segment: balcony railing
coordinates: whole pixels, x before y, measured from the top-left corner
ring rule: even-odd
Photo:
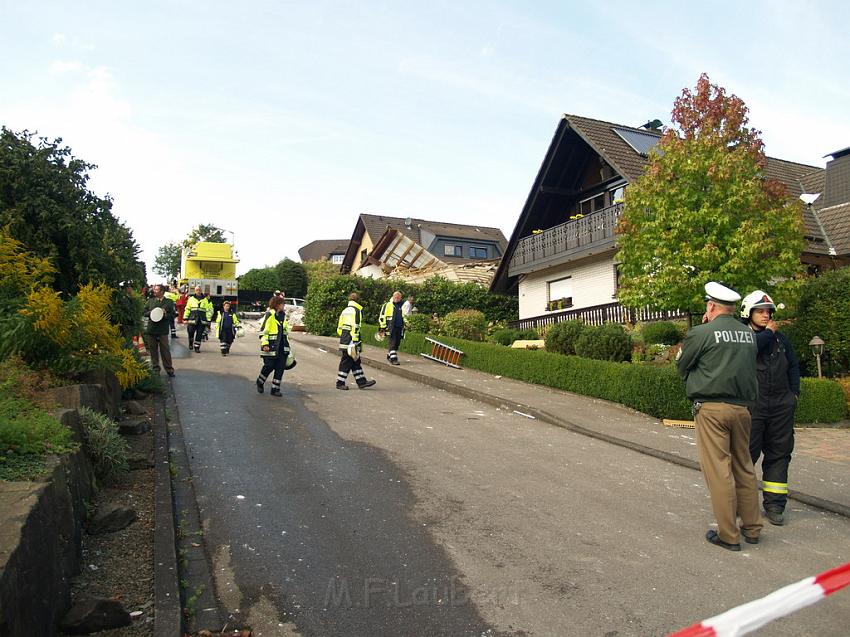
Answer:
[[[619,324],[681,319],[687,318],[688,313],[683,311],[677,311],[654,310],[650,308],[630,309],[623,306],[617,301],[612,303],[559,312],[552,312],[537,316],[510,322],[509,327],[517,329],[536,329],[549,325],[568,320],[580,320],[587,324],[599,326],[609,322],[619,323]]]
[[[616,204],[579,219],[571,220],[548,229],[538,234],[525,237],[518,242],[509,265],[508,275],[513,276],[552,265],[556,265],[585,255],[614,245],[616,225],[622,211],[622,204]]]

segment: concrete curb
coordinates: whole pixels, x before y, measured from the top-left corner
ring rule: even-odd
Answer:
[[[179,637],[182,633],[182,617],[175,544],[175,533],[172,492],[169,457],[169,449],[164,397],[158,395],[154,401],[155,495],[154,565],[154,604],[155,612],[153,632],[154,637]]]
[[[365,356],[361,353],[361,361],[374,368],[496,407],[532,416],[536,419],[588,437],[625,448],[688,468],[700,471],[699,465],[696,461],[671,453],[596,431],[571,421],[523,403],[513,403],[497,396],[424,375]],[[841,503],[825,499],[801,491],[790,491],[788,497],[809,506],[850,518],[850,507]],[[327,351],[331,354],[337,355],[337,351]]]

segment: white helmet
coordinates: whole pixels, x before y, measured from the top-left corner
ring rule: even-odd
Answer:
[[[755,290],[744,297],[741,306],[740,316],[744,319],[749,319],[753,309],[760,308],[766,308],[770,310],[776,310],[776,305],[773,300],[768,294],[761,290]]]

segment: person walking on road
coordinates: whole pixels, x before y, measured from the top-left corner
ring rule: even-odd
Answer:
[[[239,320],[235,313],[231,312],[231,305],[230,301],[224,301],[221,312],[220,311],[215,322],[215,333],[220,342],[221,355],[226,356],[229,352],[236,335],[236,331],[239,324]]]
[[[337,333],[340,337],[339,347],[341,356],[336,384],[336,388],[342,390],[349,390],[346,383],[349,372],[353,373],[356,383],[361,390],[377,384],[375,380],[367,380],[363,371],[360,359],[360,353],[362,348],[360,331],[361,325],[362,307],[358,302],[360,297],[356,292],[350,294],[348,304],[339,317]]]
[[[212,304],[207,301],[201,291],[201,286],[195,286],[194,293],[187,301],[184,313],[184,319],[187,323],[187,330],[189,342],[189,349],[199,353],[203,339],[206,323],[212,320]]]
[[[176,304],[179,297],[176,291],[169,287],[167,291],[164,292],[164,297],[172,301],[175,305],[175,310],[176,310]],[[175,315],[172,316],[170,320],[170,332],[171,338],[177,338],[176,327],[175,325],[176,311],[175,311]]]
[[[263,360],[263,365],[256,381],[257,393],[264,393],[264,386],[269,374],[273,373],[271,396],[281,397],[281,383],[290,350],[288,339],[289,328],[283,307],[283,298],[275,296],[270,301],[268,308],[274,312],[264,320],[260,337],[260,355]]]
[[[169,326],[176,313],[176,309],[172,300],[165,297],[162,285],[155,285],[153,289],[153,296],[146,301],[144,315],[146,322],[144,337],[145,345],[150,355],[152,370],[159,375],[160,367],[160,357],[169,378],[175,376],[170,349]]]
[[[761,290],[755,290],[744,298],[741,308],[741,319],[754,331],[758,352],[756,362],[758,385],[758,398],[751,412],[752,424],[749,447],[753,465],[763,453],[762,474],[763,505],[767,519],[772,525],[783,525],[788,493],[788,471],[794,444],[794,416],[800,392],[800,371],[799,362],[789,339],[779,331],[773,317],[776,306],[771,297]]]
[[[716,281],[705,284],[706,308],[702,325],[695,326],[686,335],[677,361],[678,371],[685,381],[687,397],[694,402],[696,434],[699,460],[709,492],[718,530],[708,530],[705,537],[711,544],[733,551],[741,551],[737,515],[741,517],[741,532],[748,543],[758,544],[762,526],[759,510],[757,484],[749,448],[751,417],[748,409],[754,405],[757,395],[755,335],[733,316],[740,294]]]
[[[404,335],[405,323],[402,308],[402,292],[396,291],[390,300],[383,305],[379,316],[379,329],[382,337],[387,336],[388,349],[387,358],[392,365],[400,365],[398,357],[398,348]]]

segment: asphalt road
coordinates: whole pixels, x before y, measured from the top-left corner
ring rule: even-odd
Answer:
[[[247,335],[225,359],[211,340],[200,354],[178,359],[174,387],[219,599],[228,610],[254,627],[256,635],[362,636],[443,635],[598,635],[602,636],[661,635],[767,594],[782,586],[850,560],[850,520],[794,504],[789,526],[766,528],[763,542],[735,554],[707,544],[702,537],[713,517],[700,473],[367,368],[379,383],[369,390],[335,391],[336,357],[294,341],[299,366],[284,376],[282,399],[257,394],[253,384],[260,365],[255,336]],[[850,594],[845,591],[754,634],[847,636],[850,623]]]

